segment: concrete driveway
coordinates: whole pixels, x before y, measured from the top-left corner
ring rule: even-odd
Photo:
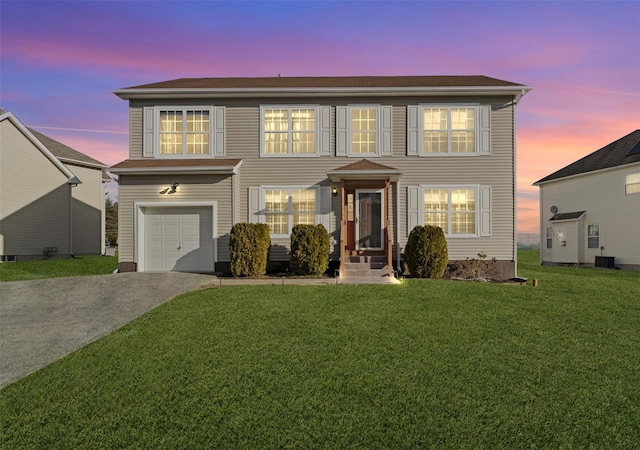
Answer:
[[[17,380],[104,336],[177,295],[215,284],[216,278],[210,275],[171,272],[167,273],[127,273],[93,276],[24,281],[0,282],[0,389]]]

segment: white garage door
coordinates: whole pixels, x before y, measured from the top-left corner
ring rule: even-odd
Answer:
[[[145,260],[144,271],[197,271],[212,272],[214,268],[214,255],[213,216],[211,207],[147,207],[144,212],[144,223]]]

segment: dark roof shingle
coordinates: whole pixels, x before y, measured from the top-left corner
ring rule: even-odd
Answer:
[[[52,153],[59,159],[64,162],[67,163],[75,162],[81,165],[84,164],[95,166],[107,167],[107,165],[66,145],[51,138],[31,128],[27,129]]]
[[[640,143],[640,130],[635,130],[629,134],[584,157],[577,161],[535,182],[534,185],[562,178],[615,167],[633,163],[640,162],[640,153],[630,151]]]

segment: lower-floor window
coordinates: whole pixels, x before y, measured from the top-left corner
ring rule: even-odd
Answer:
[[[314,225],[316,220],[316,189],[263,189],[263,196],[265,221],[273,235],[281,235],[290,234],[291,230],[295,225],[304,224]]]
[[[600,238],[599,225],[587,225],[587,232],[588,248],[598,249],[600,247],[600,243],[599,238]]]
[[[553,231],[552,227],[547,227],[546,230],[546,247],[547,249],[551,249],[552,247],[553,235]]]
[[[423,213],[424,225],[431,225],[441,227],[446,235],[473,235],[477,234],[476,226],[477,222],[476,218],[477,212],[477,188],[473,187],[423,187]]]

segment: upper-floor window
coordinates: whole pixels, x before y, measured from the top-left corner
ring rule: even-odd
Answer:
[[[490,107],[486,105],[469,105],[461,104],[451,105],[427,104],[415,106],[409,105],[407,111],[407,155],[433,156],[440,155],[465,155],[490,154]]]
[[[210,111],[206,110],[160,110],[159,151],[160,155],[202,155],[209,154],[211,142],[210,135]]]
[[[423,148],[425,153],[475,153],[476,145],[476,107],[424,107],[423,112]]]
[[[361,155],[371,154],[378,155],[378,107],[355,107],[351,109],[351,153]]]
[[[368,157],[375,156],[391,156],[392,152],[391,141],[391,135],[392,107],[388,105],[350,105],[350,106],[336,106],[336,156]]]
[[[633,194],[640,193],[640,172],[634,173],[626,175],[625,182],[625,194]]]
[[[596,249],[600,248],[600,236],[599,225],[587,225],[587,238],[588,248]]]
[[[318,107],[261,107],[262,144],[262,156],[313,156],[318,154]]]
[[[143,157],[176,158],[180,157],[205,158],[216,156],[225,156],[225,107],[200,106],[170,107],[156,106],[156,107],[143,107]]]

